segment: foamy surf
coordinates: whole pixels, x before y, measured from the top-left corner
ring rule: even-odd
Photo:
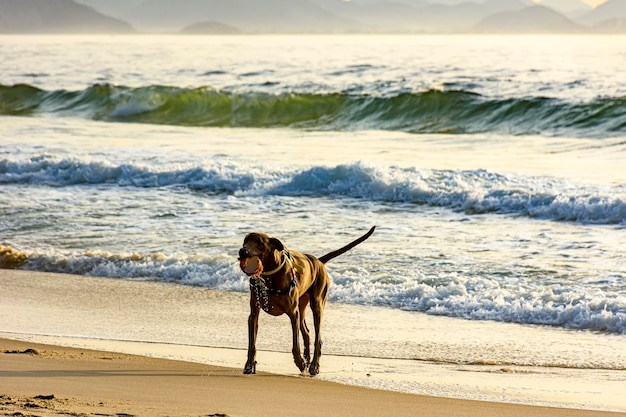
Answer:
[[[489,213],[526,216],[543,219],[598,224],[626,224],[626,189],[623,185],[599,188],[580,183],[552,178],[514,176],[483,170],[441,170],[405,168],[394,166],[379,166],[363,162],[330,166],[316,166],[299,170],[275,170],[270,166],[251,167],[247,161],[212,162],[180,168],[178,164],[170,164],[169,170],[164,161],[120,164],[107,160],[89,160],[61,158],[45,154],[22,159],[0,159],[0,184],[22,184],[61,187],[76,185],[108,185],[149,188],[182,187],[201,192],[247,196],[345,197],[376,202],[407,203],[449,208],[471,215]]]
[[[390,307],[436,315],[471,319],[546,325],[608,333],[626,334],[626,296],[610,292],[589,295],[583,286],[552,287],[540,280],[526,280],[523,286],[507,286],[506,282],[487,277],[467,277],[455,275],[433,279],[429,274],[420,271],[410,272],[392,265],[373,274],[370,267],[364,266],[358,268],[348,265],[331,266],[328,267],[334,282],[329,300],[337,303]],[[0,246],[0,267],[114,278],[153,280],[227,291],[248,292],[248,280],[239,270],[232,254],[166,255],[162,253],[140,254],[115,254],[98,251],[71,254],[55,253],[44,254],[23,252],[10,247]]]

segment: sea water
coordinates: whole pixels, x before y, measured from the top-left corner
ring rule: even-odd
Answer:
[[[125,279],[145,279],[244,293],[249,287],[235,260],[245,233],[262,230],[281,239],[286,246],[320,256],[346,244],[377,224],[376,233],[365,243],[327,264],[333,283],[329,298],[332,303],[371,306],[479,322],[548,326],[556,332],[620,339],[626,334],[626,78],[626,42],[619,36],[3,36],[0,40],[0,264],[6,267]],[[594,367],[594,351],[568,359],[571,366]],[[420,333],[406,339],[419,344]]]

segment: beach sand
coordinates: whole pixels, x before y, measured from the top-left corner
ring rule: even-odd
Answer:
[[[486,416],[611,416],[626,415],[618,413],[539,407],[438,398],[362,388],[302,377],[291,377],[262,373],[252,376],[244,376],[239,369],[218,367],[201,364],[63,347],[0,339],[0,414],[9,416],[30,415],[45,416],[66,415],[169,416],[359,416]]]
[[[501,365],[495,348],[505,348],[501,340],[516,338],[512,349],[525,352],[553,331],[427,316],[392,310],[330,304],[326,320],[327,353],[322,358],[322,374],[315,378],[299,376],[289,353],[290,330],[286,320],[261,316],[257,375],[244,376],[241,371],[245,358],[247,306],[247,295],[162,283],[109,279],[0,269],[0,415],[48,416],[52,415],[227,416],[401,416],[405,415],[454,416],[577,416],[626,415],[623,401],[624,371],[544,368],[540,366]],[[419,356],[430,356],[434,348],[442,352],[445,346],[485,357],[467,358],[476,361],[493,361],[493,365],[453,364],[372,356],[368,351],[349,355],[341,352],[342,346],[378,349],[382,346],[393,356],[397,343],[418,338],[419,345],[432,350],[415,352]],[[548,349],[554,354],[576,355],[599,342],[593,335],[558,332],[559,347]],[[624,340],[610,337],[606,349],[619,355]],[[399,392],[404,384],[411,389],[406,393]],[[541,355],[530,350],[523,355]],[[534,341],[526,346],[524,338]]]

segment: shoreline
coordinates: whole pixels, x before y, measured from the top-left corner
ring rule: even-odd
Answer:
[[[304,377],[289,377],[261,372],[253,376],[243,376],[239,370],[189,362],[157,359],[147,357],[0,339],[0,362],[2,379],[11,383],[0,388],[0,411],[6,416],[36,410],[40,416],[75,415],[110,415],[157,416],[164,415],[253,416],[290,416],[294,414],[313,417],[333,415],[347,416],[414,415],[417,410],[426,415],[439,416],[513,416],[541,415],[547,417],[565,417],[618,416],[626,414],[587,410],[543,407],[431,397],[363,388]]]
[[[459,401],[480,401],[508,405],[555,407],[561,409],[600,410],[624,413],[623,392],[626,369],[588,369],[506,362],[506,351],[533,349],[515,361],[543,354],[548,363],[559,364],[542,350],[552,350],[550,355],[590,355],[589,346],[597,346],[599,340],[608,340],[605,350],[612,351],[618,365],[622,362],[619,352],[626,342],[620,337],[600,339],[595,335],[495,323],[477,322],[416,314],[389,309],[334,304],[328,307],[323,334],[326,342],[321,374],[314,381],[359,389]],[[173,284],[88,277],[27,271],[0,270],[0,316],[5,324],[0,329],[0,338],[18,340],[25,344],[38,344],[138,355],[149,360],[170,359],[207,367],[226,367],[238,376],[245,360],[247,305],[247,295]],[[308,379],[299,377],[288,349],[290,334],[287,321],[261,316],[257,370],[283,378]],[[446,355],[461,355],[464,361],[446,361]],[[417,338],[417,345],[403,346]],[[547,346],[557,342],[561,347]],[[595,360],[603,360],[599,352]]]

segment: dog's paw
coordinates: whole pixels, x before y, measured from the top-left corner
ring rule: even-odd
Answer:
[[[301,358],[296,358],[295,357],[294,362],[298,368],[301,372],[305,372],[308,368],[308,363],[306,362],[300,357]]]
[[[244,368],[243,373],[247,375],[252,374],[256,374],[256,363],[257,363],[256,361],[252,363],[247,363]]]
[[[320,369],[319,363],[313,363],[309,366],[308,371],[310,375],[310,376],[314,376],[318,374]]]

